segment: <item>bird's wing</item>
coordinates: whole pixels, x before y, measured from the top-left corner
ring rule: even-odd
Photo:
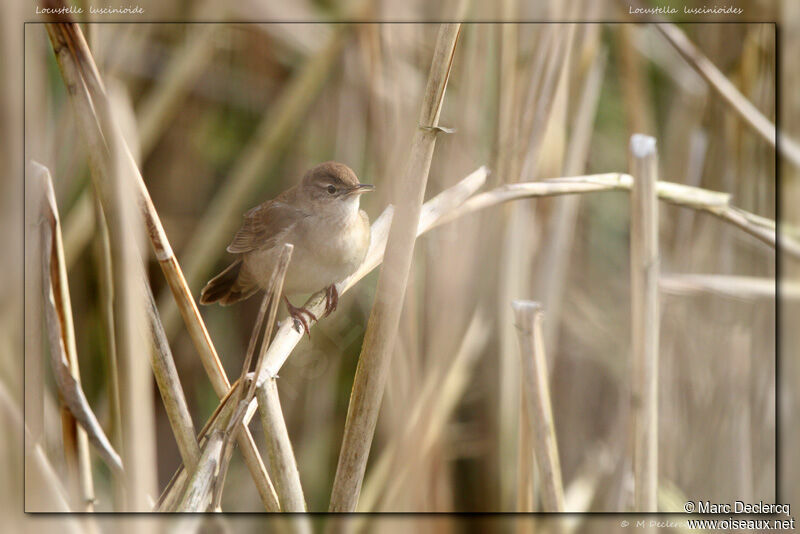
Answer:
[[[286,233],[299,221],[306,216],[304,212],[279,199],[275,199],[251,209],[245,213],[243,222],[226,251],[232,253],[245,253],[260,248],[270,248],[280,241],[282,236]]]

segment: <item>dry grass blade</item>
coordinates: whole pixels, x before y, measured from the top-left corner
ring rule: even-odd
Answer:
[[[658,468],[658,363],[660,315],[658,285],[660,266],[658,232],[658,210],[657,187],[658,168],[655,138],[635,133],[630,140],[630,166],[634,179],[630,200],[631,210],[631,223],[630,238],[632,362],[631,393],[631,410],[633,435],[634,495],[636,512],[657,512]]]
[[[70,99],[80,126],[80,131],[86,141],[94,183],[105,206],[110,204],[108,157],[109,151],[105,139],[117,139],[118,154],[135,178],[139,203],[153,249],[183,317],[191,338],[218,397],[223,398],[229,389],[230,384],[175,256],[170,245],[140,173],[114,121],[101,79],[80,30],[75,24],[47,24],[48,33],[65,83],[70,90]],[[263,503],[268,510],[273,503],[271,499],[271,485],[248,429],[240,442],[242,453],[254,479]],[[57,1],[55,7],[62,7]]]
[[[672,24],[664,23],[655,26],[686,60],[733,109],[737,112],[748,125],[774,148],[776,147],[776,128],[728,79],[687,37],[678,27]],[[777,147],[782,155],[792,162],[795,167],[800,168],[800,145],[794,140],[782,134],[781,140]]]
[[[541,482],[541,494],[545,512],[564,512],[564,497],[559,457],[549,390],[548,368],[545,353],[542,325],[544,315],[539,303],[528,301],[514,301],[512,305],[515,315],[515,320],[520,348],[523,394],[527,407],[528,422],[532,436],[537,468]]]
[[[416,128],[399,202],[387,243],[386,256],[378,281],[375,302],[370,317],[354,381],[341,450],[331,497],[330,510],[336,512],[355,510],[365,470],[396,335],[415,242],[420,213],[437,133],[424,128]],[[457,24],[445,24],[440,28],[417,126],[437,126],[446,87],[461,26]]]
[[[45,293],[45,312],[47,331],[50,346],[51,360],[55,381],[62,399],[75,419],[83,428],[100,455],[112,470],[119,474],[123,471],[121,459],[111,445],[87,401],[74,367],[70,362],[78,356],[74,352],[74,336],[63,256],[58,213],[49,172],[42,166],[35,164],[39,168],[43,191],[46,196],[43,230],[43,243],[42,274],[46,282],[43,286]],[[82,498],[90,498],[85,494]]]

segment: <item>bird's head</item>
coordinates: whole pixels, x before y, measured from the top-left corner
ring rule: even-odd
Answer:
[[[354,171],[344,164],[332,161],[328,161],[311,168],[304,176],[301,186],[302,193],[310,202],[315,209],[330,210],[358,210],[360,194],[374,190],[374,186],[360,183]]]

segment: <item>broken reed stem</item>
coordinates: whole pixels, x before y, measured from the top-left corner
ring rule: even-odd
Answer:
[[[138,168],[114,121],[102,82],[93,59],[78,26],[72,23],[48,23],[47,29],[79,126],[79,130],[86,144],[94,183],[105,207],[110,205],[108,158],[110,153],[104,139],[116,137],[121,158],[135,178],[139,206],[143,213],[146,229],[157,259],[186,325],[187,329],[217,396],[221,398],[227,394],[230,384],[171,247]],[[248,428],[240,441],[240,448],[267,511],[273,511],[272,486]],[[54,8],[64,7],[64,3],[57,0],[48,2]]]
[[[267,378],[256,388],[256,394],[267,446],[267,459],[268,469],[275,481],[275,486],[283,512],[307,512],[306,504],[297,466],[291,443],[283,416],[276,382],[275,378]]]
[[[416,236],[417,229],[437,133],[438,121],[461,24],[443,24],[440,28],[425,91],[417,128],[414,135],[408,164],[402,181],[396,217],[391,227],[386,249],[386,259],[381,269],[377,285],[375,300],[367,327],[352,390],[339,460],[333,486],[329,511],[334,512],[355,511],[374,432],[398,327]]]
[[[735,86],[689,39],[676,25],[667,23],[654,25],[667,40],[680,54],[745,122],[752,129],[791,162],[796,168],[800,168],[800,145],[794,140],[782,133],[780,143],[776,144],[776,128]]]
[[[544,314],[538,302],[516,300],[512,304],[520,349],[523,395],[527,408],[529,430],[533,439],[534,453],[541,486],[541,496],[545,512],[564,512],[564,498],[561,471],[549,387],[548,368],[545,353],[543,327]]]
[[[254,376],[258,376],[259,371],[263,366],[264,356],[271,337],[283,289],[284,281],[290,262],[294,246],[287,242],[283,247],[273,270],[262,301],[257,320],[252,332],[242,369],[238,382],[243,384],[249,371],[266,312],[269,308],[269,314],[262,338],[261,346]],[[222,463],[219,470],[212,503],[214,508],[219,508],[232,450],[231,441],[238,432],[249,406],[255,395],[255,380],[252,380],[247,389],[242,387],[239,392],[236,407],[234,414],[225,430],[225,437],[222,449]]]
[[[189,480],[186,491],[178,506],[178,512],[205,512],[207,508],[210,494],[220,460],[223,441],[223,431],[219,428],[215,428],[211,433],[203,448],[203,452],[196,469]]]
[[[40,205],[42,209],[42,286],[45,296],[45,312],[54,376],[58,385],[61,404],[62,433],[64,440],[65,458],[73,494],[75,511],[93,512],[95,499],[87,430],[78,424],[79,414],[69,400],[80,391],[80,374],[72,315],[72,310],[62,241],[60,220],[51,177],[48,169],[34,161],[31,166],[39,189],[44,198]],[[69,386],[63,372],[69,372],[73,381]],[[95,424],[94,429],[100,428],[90,410],[89,414]],[[107,457],[114,468],[113,456]],[[116,464],[121,471],[121,463]],[[84,407],[88,408],[84,398]],[[101,447],[107,443],[107,438]]]
[[[175,511],[177,506],[187,487],[187,480],[194,474],[186,470],[185,466],[181,464],[176,471],[162,492],[155,507],[155,511]],[[240,381],[236,380],[227,395],[222,398],[214,411],[204,424],[197,437],[202,452],[212,429],[219,426],[218,420],[223,412],[228,414],[233,412],[233,405],[238,394]],[[272,498],[269,509],[279,511],[278,499],[271,485],[270,487]],[[245,416],[244,423],[247,427],[255,410],[255,401]],[[229,415],[225,415],[226,425],[230,418]]]
[[[660,314],[658,285],[659,279],[658,205],[657,190],[658,165],[655,138],[635,133],[630,140],[630,169],[634,179],[630,197],[631,220],[630,237],[632,366],[631,387],[631,408],[633,439],[634,490],[635,512],[657,512],[658,468],[658,354]]]

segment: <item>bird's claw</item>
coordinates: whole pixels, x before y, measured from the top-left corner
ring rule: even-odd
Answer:
[[[305,307],[294,307],[285,297],[285,300],[289,314],[294,321],[294,325],[297,331],[302,334],[303,330],[310,339],[310,331],[308,321],[306,315],[310,320],[317,321],[317,316]]]
[[[325,312],[323,316],[327,316],[334,311],[335,311],[338,305],[338,291],[334,283],[326,288],[326,301]]]

